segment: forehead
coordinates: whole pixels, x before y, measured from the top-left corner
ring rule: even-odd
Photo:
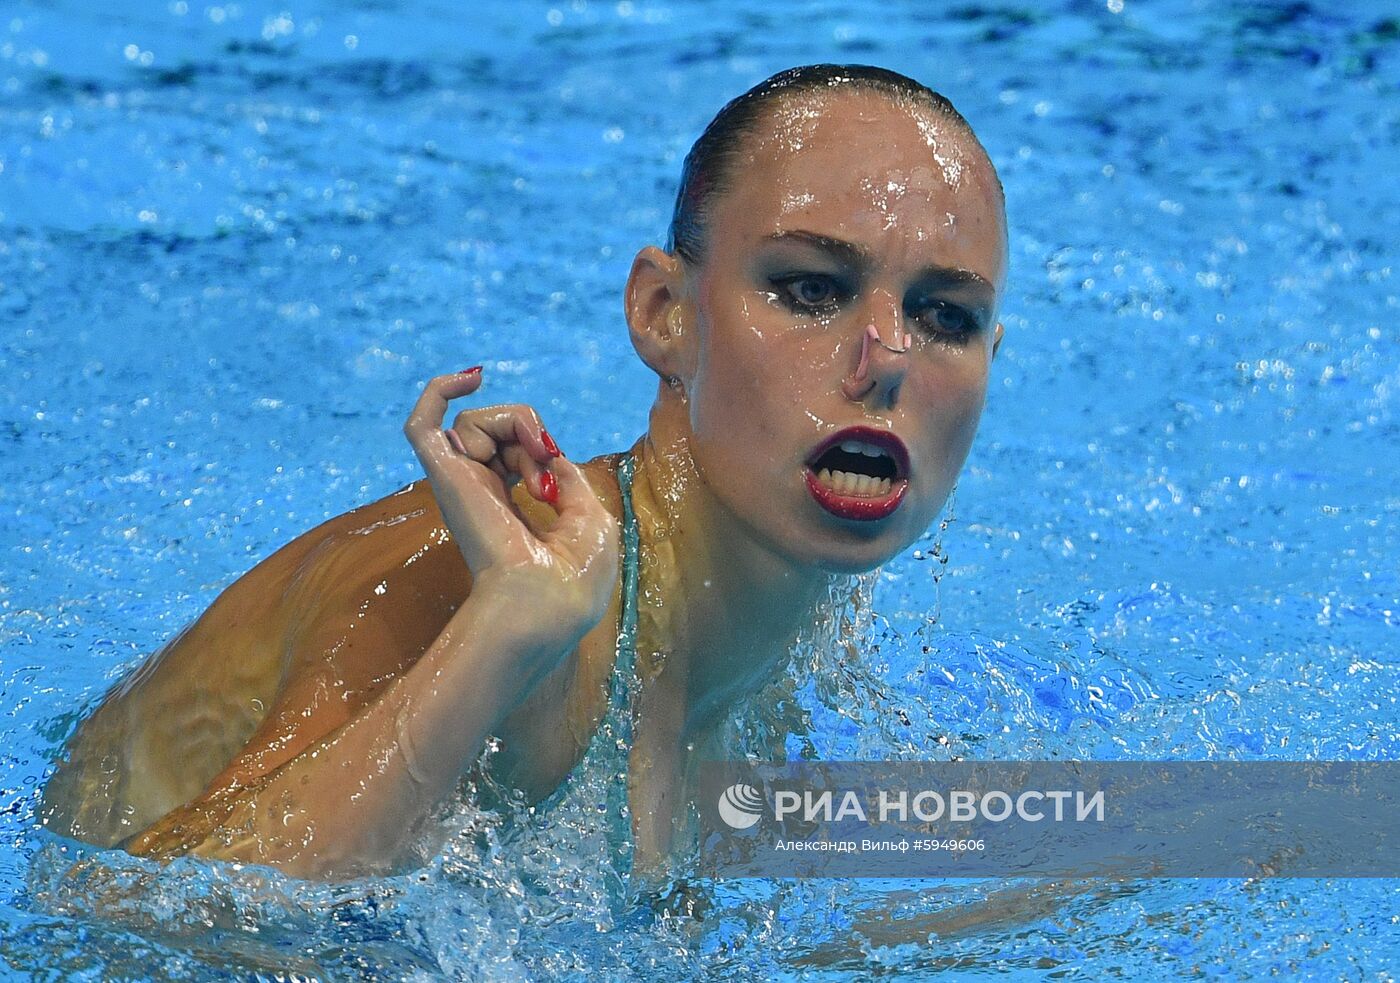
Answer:
[[[711,213],[709,228],[712,246],[727,238],[730,246],[798,228],[853,241],[874,251],[960,265],[1000,284],[1004,273],[1004,227],[999,193],[986,155],[962,126],[923,106],[904,106],[882,93],[849,90],[781,96],[763,124],[745,139],[727,189]]]

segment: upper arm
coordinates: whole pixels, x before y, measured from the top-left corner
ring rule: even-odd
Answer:
[[[412,667],[432,643],[470,591],[471,577],[459,552],[444,528],[430,493],[421,482],[399,494],[352,513],[302,558],[285,586],[282,601],[287,613],[282,624],[283,670],[266,715],[209,785],[210,792],[233,783],[245,784],[270,773],[355,717],[389,682]]]
[[[286,630],[287,666],[272,708],[244,748],[212,782],[212,789],[233,782],[246,783],[271,772],[350,720],[390,681],[411,668],[435,640],[471,591],[471,573],[445,526],[426,480],[404,489],[405,501],[397,504],[393,496],[350,516],[356,517],[306,556],[286,588],[286,603],[291,613]],[[522,482],[511,493],[528,527],[541,534],[555,518],[555,512],[529,496]]]
[[[311,543],[312,531],[262,561],[219,594],[208,608],[109,692],[68,741],[66,756],[44,791],[43,822],[57,832],[104,846],[117,842],[198,793],[257,728],[281,680],[285,613],[281,600],[295,564]]]
[[[412,504],[401,492],[332,519],[301,535],[265,559],[219,594],[208,609],[113,689],[69,741],[65,760],[45,789],[44,821],[57,832],[104,845],[115,844],[203,792],[264,729],[271,709],[297,697],[296,642],[307,621],[305,589],[297,589],[314,578],[327,559],[347,552],[336,544],[365,540],[364,529]]]

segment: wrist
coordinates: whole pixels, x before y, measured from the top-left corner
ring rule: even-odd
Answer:
[[[516,708],[577,646],[590,626],[571,626],[563,619],[539,612],[520,593],[498,588],[489,575],[474,580],[472,592],[454,614],[430,652],[449,674],[460,676],[460,691],[478,694],[491,700],[488,708],[494,721]]]
[[[505,644],[527,649],[554,650],[573,647],[598,623],[606,608],[595,610],[596,605],[580,596],[577,587],[551,577],[535,577],[527,570],[487,568],[474,577],[471,593],[454,617],[470,622],[474,629],[478,623],[488,626],[491,633]]]

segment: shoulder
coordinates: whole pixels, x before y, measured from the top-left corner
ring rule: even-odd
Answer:
[[[452,541],[429,481],[423,477],[387,495],[331,518],[305,533],[268,558],[290,568],[296,579],[306,576],[322,563],[338,558],[349,561],[361,556],[387,559],[385,548],[396,541],[413,548],[445,545]],[[621,516],[622,508],[616,473],[622,454],[605,454],[580,465],[596,496],[613,515]],[[531,496],[523,482],[517,482],[510,491],[511,500],[533,533],[546,533],[558,517],[553,508]]]

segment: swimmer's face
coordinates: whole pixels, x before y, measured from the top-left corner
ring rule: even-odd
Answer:
[[[997,316],[1005,280],[1006,244],[1003,214],[994,176],[980,149],[959,127],[922,108],[904,109],[882,94],[848,90],[786,97],[746,143],[727,190],[710,207],[706,255],[687,275],[681,314],[698,328],[684,379],[694,461],[716,497],[759,539],[784,556],[837,573],[869,570],[909,547],[937,517],[969,452],[984,403],[991,361],[1002,332]],[[850,427],[870,428],[844,457],[823,446]],[[828,473],[845,465],[847,475],[871,474],[865,488]]]

